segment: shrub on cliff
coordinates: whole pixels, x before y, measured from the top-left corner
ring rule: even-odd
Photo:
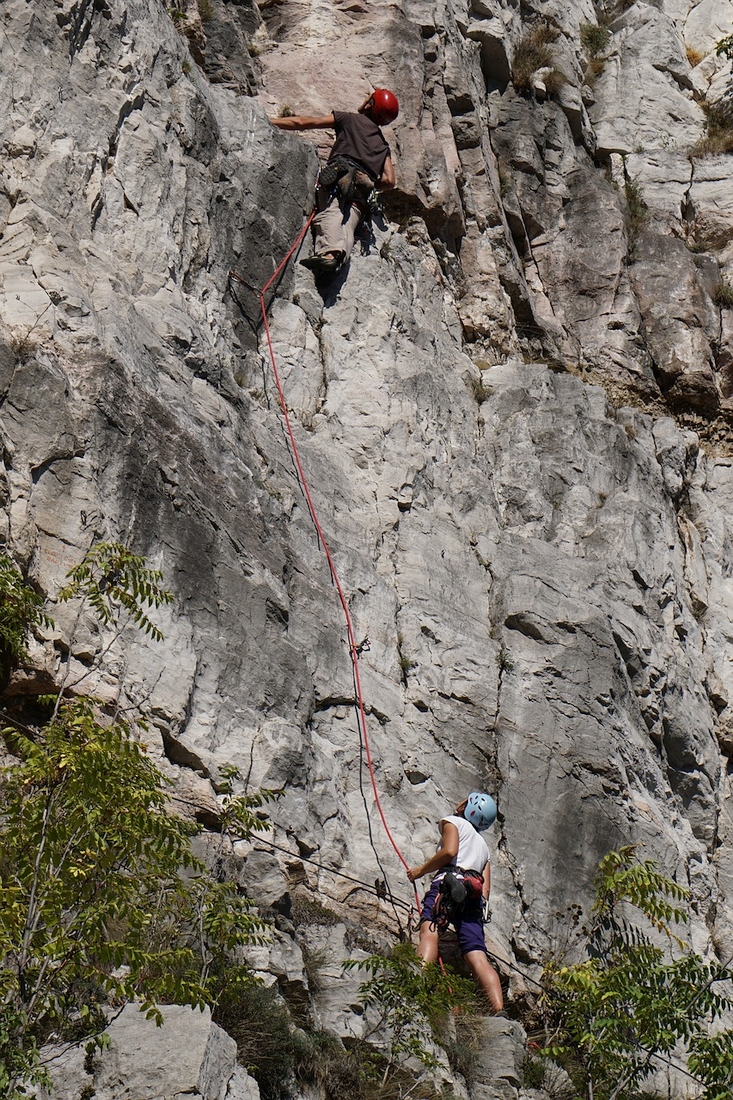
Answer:
[[[731,34],[718,41],[716,48],[716,53],[719,55],[724,55],[730,59],[733,59],[733,34]]]
[[[587,932],[585,961],[569,965],[554,962],[545,970],[545,1006],[552,1037],[544,1053],[561,1060],[574,1078],[579,1094],[594,1100],[628,1100],[639,1095],[640,1086],[659,1065],[674,1065],[684,1075],[691,1075],[698,1081],[700,1100],[729,1100],[733,1091],[733,1031],[721,1028],[721,1017],[733,1010],[730,961],[726,965],[710,962],[691,952],[672,929],[690,919],[679,903],[689,900],[689,891],[661,875],[652,861],[638,861],[632,845],[607,855],[600,864],[592,923]],[[685,1065],[674,1059],[680,1047],[686,1051]],[[668,943],[667,951],[658,943],[660,937]]]
[[[580,25],[580,37],[581,43],[587,52],[590,58],[595,58],[607,48],[611,38],[611,32],[607,26],[600,24],[592,24],[584,23]]]
[[[45,699],[46,721],[33,728],[16,722],[2,731],[13,760],[0,774],[0,1096],[14,1099],[48,1078],[40,1059],[40,1045],[52,1039],[103,1044],[110,1012],[134,999],[148,1015],[162,1023],[158,1003],[214,1004],[225,994],[230,1000],[254,979],[237,960],[238,948],[262,937],[265,927],[233,885],[219,881],[191,851],[191,839],[199,828],[167,811],[166,783],[127,722],[108,714],[91,699],[64,697],[68,665],[56,696]],[[99,544],[72,573],[64,597],[94,608],[100,621],[116,629],[121,618],[133,620],[155,638],[161,635],[144,610],[170,601],[159,574],[118,544]],[[0,636],[7,652],[22,656],[28,630],[41,614],[39,601],[12,569],[4,569],[14,594],[13,615],[0,620]],[[246,836],[264,826],[254,813],[268,794],[236,798],[230,791],[223,801],[222,834]]]
[[[435,1045],[443,1043],[446,1021],[454,1014],[477,1012],[475,987],[472,980],[447,972],[436,964],[423,964],[411,943],[397,944],[389,956],[377,954],[344,963],[344,970],[362,970],[369,976],[360,984],[359,997],[364,1007],[374,1011],[373,1032],[385,1032],[388,1038],[388,1052],[382,1076],[382,1085],[399,1070],[401,1061],[406,1057],[415,1057],[428,1069],[435,1069],[439,1063]]]
[[[551,67],[553,63],[552,45],[559,36],[559,32],[544,21],[540,21],[527,30],[517,45],[512,60],[512,80],[517,91],[530,92],[533,87],[534,76],[539,69]]]
[[[12,667],[26,658],[26,643],[29,632],[35,627],[45,623],[48,619],[43,610],[43,598],[24,581],[21,571],[7,554],[0,552],[0,686],[5,685]]]

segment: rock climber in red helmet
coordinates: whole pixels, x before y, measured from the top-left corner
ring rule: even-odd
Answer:
[[[394,186],[395,178],[389,147],[379,127],[395,121],[399,111],[397,97],[387,89],[377,88],[365,100],[356,113],[334,112],[325,116],[294,116],[269,119],[279,129],[295,131],[334,128],[336,136],[327,165],[322,169],[319,179],[317,199],[319,211],[314,220],[314,255],[301,262],[317,275],[332,275],[348,260],[353,246],[355,233],[366,212],[369,195],[373,189],[387,189]]]

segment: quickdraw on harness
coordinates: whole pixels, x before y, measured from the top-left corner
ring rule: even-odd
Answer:
[[[483,876],[474,870],[466,870],[457,867],[454,871],[447,871],[441,881],[438,894],[433,908],[430,926],[432,930],[444,933],[450,924],[454,926],[462,919],[465,909],[466,903],[479,903],[482,897],[483,887]]]
[[[335,156],[320,171],[318,185],[328,190],[335,189],[342,200],[348,202],[356,201],[368,205],[377,180],[367,170],[363,164],[347,156]]]

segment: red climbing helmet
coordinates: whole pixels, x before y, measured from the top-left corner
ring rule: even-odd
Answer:
[[[370,105],[367,109],[373,121],[378,125],[386,125],[391,123],[397,118],[399,111],[399,104],[395,95],[390,91],[383,88],[376,88],[370,98]]]

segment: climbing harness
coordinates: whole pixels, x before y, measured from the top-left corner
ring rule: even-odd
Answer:
[[[375,186],[376,180],[360,162],[344,155],[340,155],[331,159],[320,171],[318,179],[318,186],[338,195],[345,202],[356,201],[368,207]]]
[[[457,867],[446,872],[441,879],[439,890],[433,909],[430,924],[431,929],[442,935],[451,924],[455,928],[462,918],[464,913],[466,902],[476,903],[482,898],[483,877],[477,870],[467,870]]]

